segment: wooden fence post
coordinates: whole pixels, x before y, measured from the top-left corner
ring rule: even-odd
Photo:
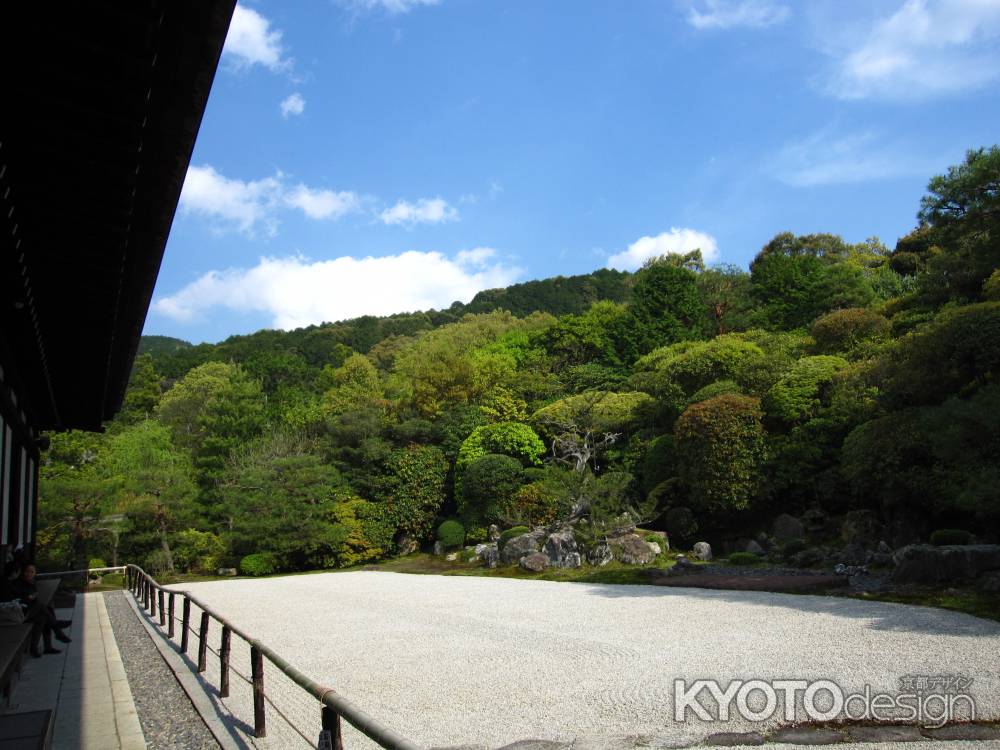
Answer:
[[[208,639],[209,623],[209,614],[206,612],[202,612],[201,616],[198,658],[198,667],[197,671],[200,673],[205,671],[206,667]]]
[[[165,627],[166,621],[165,596],[164,592],[161,588],[158,592],[158,598],[159,614],[160,618],[159,623],[161,628]]]
[[[169,596],[168,631],[168,638],[173,639],[175,632],[175,595],[172,591]]]
[[[321,712],[322,729],[330,732],[331,746],[331,750],[343,750],[343,743],[341,719],[339,715],[330,707],[323,705]]]
[[[266,737],[264,689],[263,653],[255,646],[251,646],[251,670],[253,691],[254,713],[254,736],[258,738]]]
[[[150,582],[149,587],[149,606],[150,618],[153,619],[157,616],[157,604],[156,600],[157,596],[157,591]]]
[[[189,599],[185,595],[183,603],[181,630],[182,628],[180,652],[187,653],[189,632],[190,614],[191,605]]]
[[[230,681],[229,668],[231,644],[231,631],[228,625],[223,625],[220,648],[220,697],[227,698],[230,694]]]

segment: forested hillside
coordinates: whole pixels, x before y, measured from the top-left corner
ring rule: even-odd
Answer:
[[[837,515],[870,508],[891,531],[893,545],[925,539],[934,528],[961,528],[995,539],[1000,519],[1000,233],[1000,148],[971,151],[964,162],[930,181],[914,230],[890,248],[875,239],[852,245],[834,234],[778,234],[759,251],[748,269],[704,266],[699,253],[658,258],[634,274],[603,271],[491,290],[447,310],[361,318],[288,332],[268,331],[195,346],[164,337],[146,338],[121,412],[103,434],[57,433],[43,459],[39,539],[43,560],[57,566],[85,564],[89,558],[137,561],[154,570],[208,571],[226,565],[254,572],[348,566],[428,545],[442,521],[456,520],[467,543],[485,539],[487,525],[536,525],[571,516],[587,519],[591,543],[627,516],[668,532],[681,546],[702,537],[716,543],[748,535],[781,513]]]

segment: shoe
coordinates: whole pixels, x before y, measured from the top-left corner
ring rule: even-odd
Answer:
[[[57,654],[62,653],[61,650],[53,648],[54,647],[46,647],[44,650],[44,654]]]
[[[72,620],[57,620],[55,623],[55,627],[62,629],[72,626]]]
[[[65,643],[69,643],[73,640],[61,631],[54,632],[54,637],[59,641]]]

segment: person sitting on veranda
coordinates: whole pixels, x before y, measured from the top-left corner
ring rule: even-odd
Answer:
[[[51,641],[53,633],[58,640],[69,643],[71,639],[61,629],[67,627],[71,621],[59,620],[50,606],[43,606],[37,599],[37,588],[35,582],[36,567],[32,564],[23,567],[15,560],[7,564],[0,598],[9,601],[18,598],[24,611],[24,621],[32,625],[30,640],[30,652],[35,658],[43,654],[39,647],[39,640],[44,641],[44,654],[57,654],[61,651],[54,648]]]

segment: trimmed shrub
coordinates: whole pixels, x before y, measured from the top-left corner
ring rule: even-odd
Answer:
[[[831,312],[818,318],[812,326],[811,334],[819,351],[825,353],[848,352],[862,342],[888,337],[890,326],[889,321],[883,316],[866,308],[849,308]]]
[[[755,554],[747,552],[737,552],[729,555],[728,559],[729,565],[739,566],[752,565],[760,562],[760,558]]]
[[[505,510],[509,508],[515,495],[524,482],[522,465],[516,458],[499,454],[488,454],[473,462],[466,467],[460,494],[456,493],[458,516],[468,525],[487,525],[491,523],[500,523],[504,521]]]
[[[516,526],[502,532],[498,541],[498,550],[502,550],[506,543],[511,539],[529,532],[531,530],[526,526]]]
[[[761,421],[760,403],[758,399],[734,394],[724,394],[691,406],[678,418],[675,428],[677,463],[681,481],[687,492],[689,505],[697,510],[726,511],[746,509],[756,495],[761,479],[761,469],[765,456],[765,436]]]
[[[940,529],[933,532],[930,537],[930,543],[935,546],[956,545],[967,545],[971,543],[972,539],[972,534],[968,531],[957,529]]]
[[[847,361],[838,356],[821,355],[812,357],[805,357],[797,361],[790,371],[781,378],[769,391],[764,401],[764,408],[769,415],[790,423],[811,418],[822,403],[825,391],[837,372],[849,366]]]
[[[449,549],[460,547],[464,543],[465,537],[465,530],[462,524],[456,520],[451,519],[443,522],[438,528],[437,533],[437,537],[444,547]]]
[[[247,555],[240,560],[239,569],[242,574],[252,576],[263,576],[270,575],[276,572],[277,568],[277,559],[272,553],[266,552],[260,552]]]
[[[543,482],[522,485],[513,496],[502,514],[507,522],[532,526],[548,524],[555,520],[562,512],[570,510],[559,495]]]
[[[104,559],[100,558],[91,558],[88,563],[88,568],[100,568],[107,567],[107,564]]]

